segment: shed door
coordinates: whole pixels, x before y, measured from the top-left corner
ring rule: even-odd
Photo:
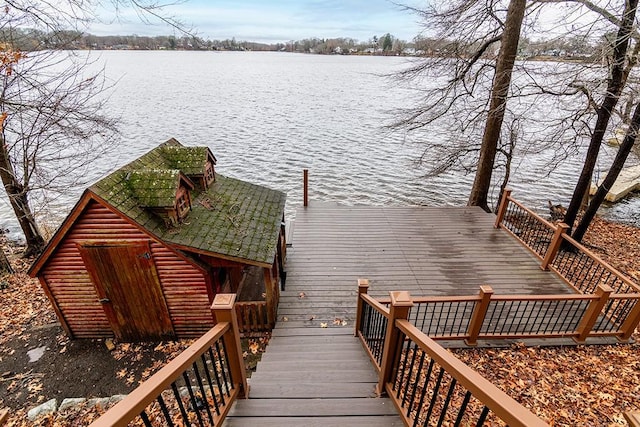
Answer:
[[[85,265],[91,276],[99,298],[116,337],[121,341],[158,340],[174,337],[172,325],[148,242],[137,242],[112,245],[81,245],[79,249]]]

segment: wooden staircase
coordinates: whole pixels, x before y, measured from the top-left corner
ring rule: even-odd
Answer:
[[[353,335],[353,327],[335,328],[282,327],[282,323],[276,329],[264,355],[250,381],[250,399],[236,401],[225,422],[225,426],[345,426],[403,426],[394,406],[388,398],[376,398],[375,387],[377,376],[361,344]]]

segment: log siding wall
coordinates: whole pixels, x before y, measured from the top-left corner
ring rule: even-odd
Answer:
[[[77,244],[88,242],[113,243],[127,241],[151,241],[151,250],[176,336],[182,338],[200,336],[213,326],[206,280],[203,272],[177,255],[161,243],[152,239],[139,229],[97,202],[91,201],[72,227],[65,238],[46,264],[41,273],[54,301],[75,338],[93,338],[114,336],[102,307],[97,298],[96,291],[77,248]]]

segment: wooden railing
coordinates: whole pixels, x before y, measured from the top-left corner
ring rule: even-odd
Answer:
[[[451,296],[443,297],[415,296],[412,300],[414,304],[408,313],[407,318],[414,326],[434,340],[464,340],[469,345],[476,345],[478,340],[501,339],[549,338],[566,337],[583,344],[588,337],[605,336],[612,336],[623,342],[628,341],[640,321],[640,293],[630,294],[616,294],[606,285],[599,285],[594,294],[526,295],[494,295],[491,286],[481,286],[479,294],[471,296]],[[388,307],[391,299],[383,298],[375,300],[365,294],[367,303]]]
[[[248,391],[237,322],[234,306],[235,294],[217,294],[211,308],[217,323],[213,328],[177,357],[137,388],[123,400],[110,409],[91,425],[91,427],[126,426],[130,424],[152,426],[196,425],[203,426],[220,426],[235,399],[245,397]]]
[[[622,273],[604,261],[598,256],[573,239],[567,234],[568,226],[562,223],[556,224],[551,223],[524,206],[511,197],[511,190],[505,190],[498,210],[495,224],[496,228],[501,228],[507,231],[538,257],[541,261],[541,268],[553,270],[580,293],[587,294],[593,293],[599,285],[608,285],[616,294],[640,293],[640,286]]]
[[[268,307],[266,301],[242,301],[235,303],[235,310],[237,318],[239,331],[242,333],[271,331],[275,325],[269,320]]]
[[[394,403],[406,425],[485,425],[497,419],[513,427],[524,427],[547,426],[546,423],[470,368],[419,330],[406,319],[414,303],[408,292],[390,292],[390,302],[387,308],[367,295],[368,282],[360,279],[355,333],[362,341],[378,372],[378,393],[388,395]]]

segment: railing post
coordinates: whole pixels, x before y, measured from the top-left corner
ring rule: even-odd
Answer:
[[[508,205],[508,200],[511,195],[512,191],[511,189],[505,188],[503,192],[502,196],[498,210],[496,214],[496,220],[494,226],[495,228],[499,228],[500,224],[505,216]]]
[[[403,347],[398,345],[399,330],[395,326],[395,320],[400,319],[407,320],[410,309],[414,305],[410,293],[406,291],[390,291],[391,302],[389,308],[390,312],[386,330],[378,383],[376,389],[378,395],[385,393],[385,384],[390,381],[392,375],[393,363],[397,352]]]
[[[275,327],[276,320],[278,299],[277,292],[277,285],[271,273],[271,268],[265,267],[263,275],[264,279],[265,287],[265,298],[267,307],[267,319],[271,328]]]
[[[487,312],[491,298],[494,292],[491,286],[482,285],[479,292],[480,300],[476,305],[469,324],[468,334],[470,338],[464,339],[467,346],[476,346],[478,337]]]
[[[364,279],[360,278],[362,279],[358,279],[358,286],[357,307],[356,312],[355,327],[354,336],[358,337],[357,336],[361,326],[361,321],[363,306],[361,295],[363,294],[367,294],[368,292],[369,283],[368,279]]]
[[[594,294],[599,298],[591,300],[576,330],[577,337],[573,337],[574,341],[581,344],[585,342],[603,309],[608,300],[611,293],[613,293],[613,289],[605,284],[597,287]]]
[[[542,270],[548,270],[548,266],[552,263],[556,256],[559,250],[563,240],[563,236],[568,232],[569,226],[564,223],[558,223],[556,227],[552,241],[549,246],[542,262],[541,267]]]
[[[306,207],[308,206],[308,169],[304,169],[303,172],[303,206]]]
[[[634,308],[630,311],[625,320],[620,328],[623,334],[618,337],[618,341],[626,342],[630,339],[639,323],[640,323],[640,299],[637,299]]]
[[[223,338],[232,377],[239,387],[239,397],[242,398],[248,397],[249,392],[244,365],[243,354],[240,341],[240,337],[236,313],[234,307],[236,296],[235,294],[217,294],[211,307],[213,314],[216,323],[227,322],[231,325],[230,330],[225,333]]]

